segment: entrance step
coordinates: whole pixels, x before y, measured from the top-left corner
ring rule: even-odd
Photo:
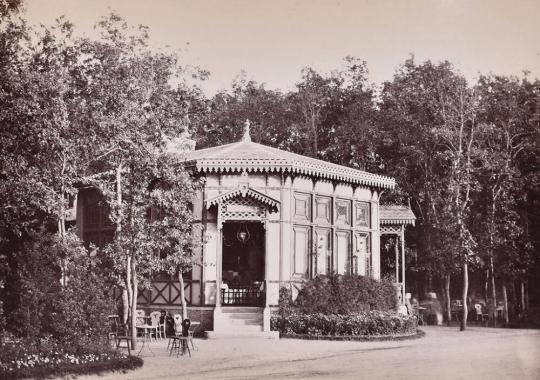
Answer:
[[[263,333],[263,308],[255,307],[221,307],[219,313],[214,313],[214,332],[229,335],[238,335],[243,333],[252,334]]]
[[[208,339],[222,339],[247,338],[270,339],[279,339],[279,332],[277,331],[263,332],[265,331],[251,332],[242,331],[234,332],[227,332],[205,331],[204,336]]]

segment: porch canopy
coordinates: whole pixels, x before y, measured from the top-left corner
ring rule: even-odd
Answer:
[[[404,234],[406,225],[415,225],[416,218],[409,206],[397,205],[379,205],[380,221],[380,229],[381,237],[383,234],[395,236],[395,260],[396,266],[395,270],[396,282],[400,288],[401,298],[401,303],[405,302],[405,241]],[[399,252],[401,249],[401,264],[400,266]],[[400,277],[400,271],[401,273],[401,280]]]

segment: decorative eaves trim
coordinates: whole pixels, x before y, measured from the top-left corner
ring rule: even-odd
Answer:
[[[415,225],[415,219],[380,219],[380,225],[409,225],[409,224],[413,226]]]
[[[201,159],[186,162],[187,166],[195,166],[196,170],[200,172],[214,173],[223,172],[265,172],[269,173],[276,172],[285,172],[350,183],[385,189],[392,189],[396,186],[394,178],[373,174],[331,164],[325,165],[316,165],[310,162],[298,160],[291,161],[284,159]]]
[[[208,209],[212,206],[221,203],[239,196],[243,197],[247,197],[251,198],[264,205],[272,212],[277,212],[280,202],[264,194],[250,188],[239,188],[217,196],[206,201],[206,208]]]

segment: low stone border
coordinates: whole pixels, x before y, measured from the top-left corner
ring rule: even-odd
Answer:
[[[289,339],[317,340],[344,341],[363,341],[367,342],[376,341],[394,341],[411,340],[418,339],[425,336],[427,334],[422,330],[418,329],[416,333],[404,335],[362,336],[338,336],[320,335],[298,334],[286,334],[280,333],[280,338]]]

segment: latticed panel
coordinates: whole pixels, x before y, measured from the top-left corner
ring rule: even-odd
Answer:
[[[257,201],[251,198],[238,196],[219,205],[219,217],[222,221],[231,220],[259,220],[265,218],[265,208]]]
[[[383,234],[401,234],[401,226],[391,225],[381,225],[380,228],[380,233]]]
[[[139,289],[138,294],[137,303],[141,305],[145,305],[150,304],[151,293],[150,292],[148,289],[144,289],[144,290]]]

